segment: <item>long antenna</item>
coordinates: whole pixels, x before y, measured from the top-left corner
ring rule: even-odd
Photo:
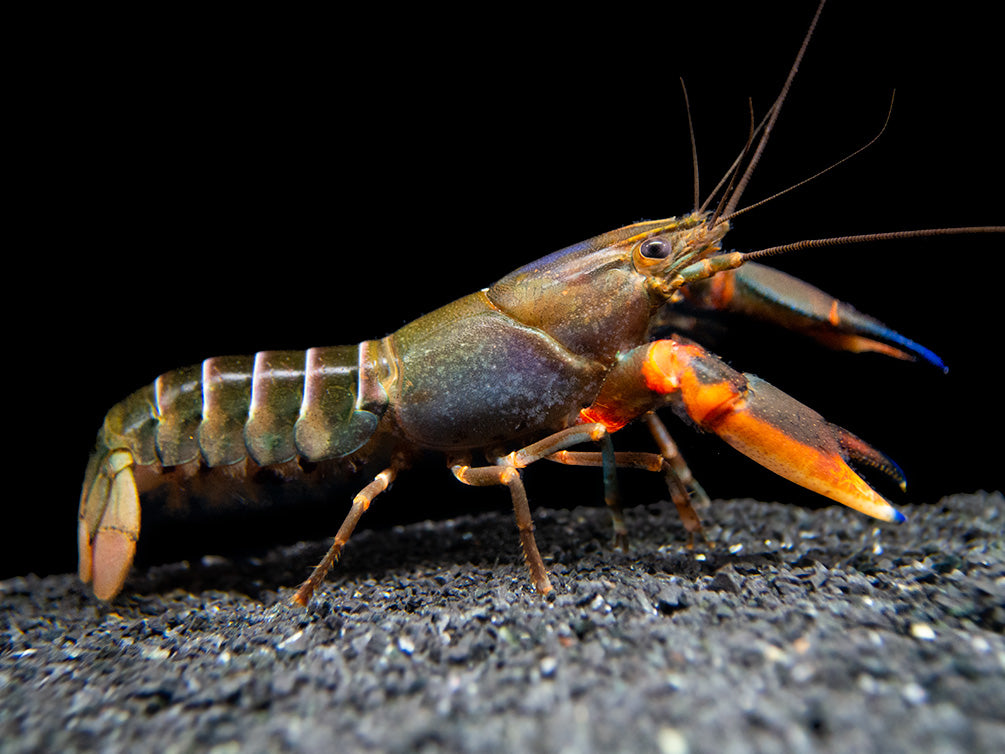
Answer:
[[[797,250],[879,241],[951,235],[987,233],[1005,233],[1005,226],[972,226],[968,227],[937,228],[887,232],[805,240],[748,252],[742,253],[743,262],[748,262]]]

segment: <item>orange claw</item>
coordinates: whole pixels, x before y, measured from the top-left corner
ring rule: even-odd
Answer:
[[[647,387],[656,392],[679,393],[684,411],[701,426],[717,434],[732,446],[760,464],[795,483],[880,520],[900,522],[905,518],[862,479],[848,464],[848,459],[864,462],[886,473],[903,486],[903,476],[895,464],[849,432],[828,422],[816,412],[754,375],[739,373],[699,346],[664,340],[651,344],[643,368]]]
[[[901,521],[904,517],[869,486],[845,461],[839,441],[840,428],[828,423],[818,414],[762,380],[749,375],[745,398],[709,428],[738,450],[772,471],[800,485],[873,517],[887,521]]]

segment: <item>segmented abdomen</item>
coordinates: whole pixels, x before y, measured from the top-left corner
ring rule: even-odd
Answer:
[[[168,372],[113,407],[106,416],[99,443],[110,449],[120,447],[130,450],[136,464],[172,467],[199,461],[209,468],[236,464],[248,457],[261,467],[299,459],[314,462],[346,456],[361,448],[374,433],[386,400],[373,353],[380,351],[381,341],[367,341],[359,345],[313,348],[306,351],[269,351],[250,356],[213,357],[197,365]]]

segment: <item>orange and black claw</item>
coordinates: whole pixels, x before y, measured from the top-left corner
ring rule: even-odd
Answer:
[[[736,449],[784,478],[877,519],[899,523],[905,518],[850,467],[849,461],[862,463],[883,472],[903,487],[905,478],[896,464],[852,434],[828,422],[816,412],[754,375],[739,373],[700,346],[663,339],[649,345],[642,371],[649,389],[679,401],[678,406],[701,427],[715,433]]]

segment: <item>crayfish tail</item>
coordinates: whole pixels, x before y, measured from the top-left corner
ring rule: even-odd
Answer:
[[[133,470],[133,455],[127,450],[116,450],[105,453],[89,471],[81,498],[78,528],[78,574],[83,583],[91,583],[95,596],[104,601],[111,600],[121,591],[134,559],[140,526],[140,501]]]

